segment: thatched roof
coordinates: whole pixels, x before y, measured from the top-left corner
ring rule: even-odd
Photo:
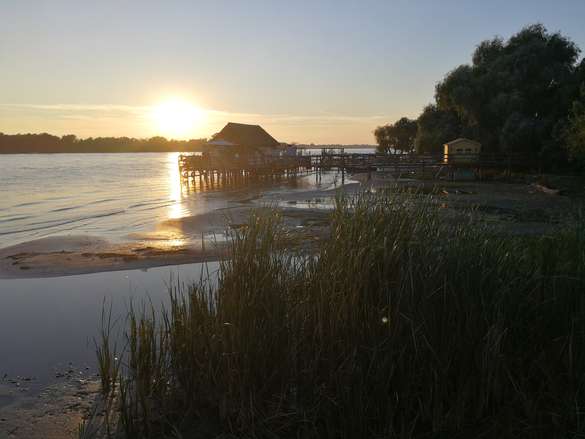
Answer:
[[[279,142],[276,140],[259,125],[254,125],[235,123],[229,122],[221,131],[213,136],[210,145],[221,141],[230,143],[236,146],[249,147],[253,148],[260,147],[275,147],[279,146]]]

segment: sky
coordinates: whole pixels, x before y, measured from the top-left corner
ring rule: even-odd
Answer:
[[[155,135],[183,138],[209,137],[229,121],[259,124],[282,142],[353,144],[374,144],[374,127],[394,121],[403,116],[416,117],[425,105],[432,101],[435,84],[454,67],[470,61],[473,50],[480,41],[498,36],[507,38],[528,24],[542,23],[551,31],[559,31],[585,50],[585,0],[447,0],[325,1],[129,0],[0,0],[0,133],[47,132],[59,135],[149,137]]]

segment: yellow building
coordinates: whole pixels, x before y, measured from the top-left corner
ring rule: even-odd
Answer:
[[[444,161],[447,163],[474,163],[478,161],[481,150],[481,144],[473,140],[463,138],[459,138],[444,144]]]

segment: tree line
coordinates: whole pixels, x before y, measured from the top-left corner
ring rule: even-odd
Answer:
[[[585,163],[585,59],[579,60],[580,50],[574,42],[559,33],[551,33],[540,23],[524,28],[506,41],[499,37],[481,42],[474,51],[471,64],[462,65],[449,72],[435,87],[434,101],[425,107],[417,119],[402,118],[392,124],[378,127],[374,132],[380,152],[399,152],[440,153],[444,143],[459,137],[466,137],[479,141],[485,152],[521,153],[533,155],[552,164],[562,165],[571,162]]]
[[[0,133],[0,153],[104,153],[131,152],[168,152],[173,151],[182,152],[202,150],[207,139],[171,140],[159,136],[143,139],[124,137],[93,137],[82,139],[72,135],[57,136],[45,133],[41,134],[18,134],[12,135]]]

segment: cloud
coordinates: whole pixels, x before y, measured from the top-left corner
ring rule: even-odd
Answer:
[[[324,122],[332,122],[353,123],[367,121],[385,120],[387,116],[379,115],[353,116],[351,115],[339,115],[327,113],[310,115],[274,114],[229,112],[211,109],[202,109],[212,118],[217,119],[236,118],[257,120],[258,119],[269,120],[273,122],[284,123],[305,123],[313,121],[321,123]],[[84,105],[76,104],[0,104],[0,108],[10,109],[24,111],[44,111],[58,113],[98,113],[102,115],[116,113],[125,113],[139,115],[146,115],[154,108],[150,106],[138,106],[103,104]]]
[[[87,116],[128,115],[146,115],[151,107],[143,106],[113,105],[90,105],[68,104],[0,104],[0,111],[8,111],[43,114],[55,117],[76,115],[81,116]]]
[[[0,104],[0,107],[23,109],[55,111],[97,111],[101,112],[106,111],[114,111],[137,112],[151,107],[144,106],[114,105],[112,104],[93,104],[95,105],[79,104]]]

